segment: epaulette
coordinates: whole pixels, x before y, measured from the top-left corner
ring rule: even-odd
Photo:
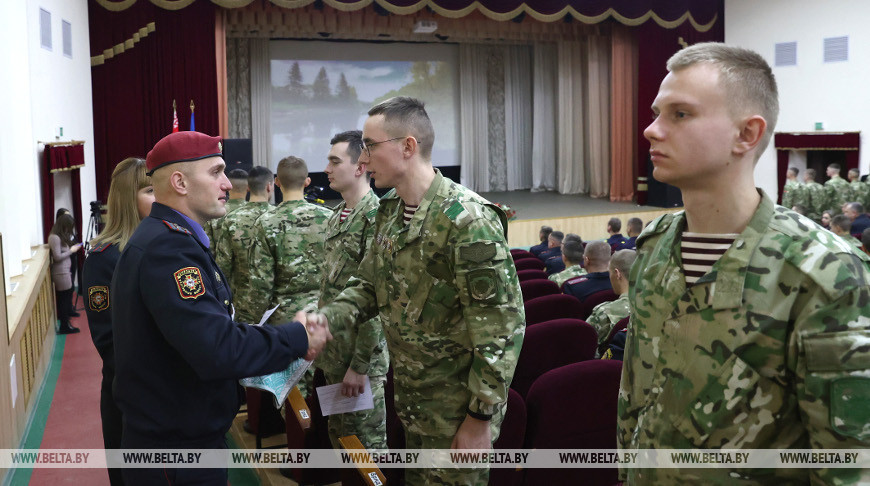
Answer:
[[[684,211],[679,211],[678,213],[666,214],[660,216],[648,224],[637,238],[636,243],[636,248],[639,250],[645,240],[652,236],[665,232],[670,226],[676,217]]]
[[[113,244],[111,243],[104,243],[104,244],[91,248],[90,251],[92,253],[98,253],[102,252],[108,248]]]
[[[193,235],[192,234],[189,230],[182,226],[165,220],[162,221],[171,229],[171,230],[189,235]]]

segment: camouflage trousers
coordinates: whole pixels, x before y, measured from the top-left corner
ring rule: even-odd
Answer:
[[[367,449],[388,449],[386,437],[386,410],[384,392],[386,376],[377,376],[369,377],[371,385],[374,404],[374,409],[349,413],[330,415],[328,419],[328,431],[331,444],[337,450],[341,449],[338,438],[355,434]],[[343,382],[344,374],[335,374],[323,372],[328,384],[334,384]]]
[[[485,468],[444,469],[428,468],[411,468],[405,469],[405,485],[410,486],[427,486],[431,485],[446,486],[487,486],[489,481],[489,467]],[[424,436],[405,431],[406,449],[451,449],[453,437]]]

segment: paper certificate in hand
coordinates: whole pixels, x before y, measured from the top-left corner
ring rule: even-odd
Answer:
[[[306,371],[313,362],[300,358],[290,363],[291,364],[285,370],[262,376],[245,378],[239,380],[240,384],[245,387],[249,387],[269,392],[273,395],[275,407],[280,409],[292,389],[301,379]]]
[[[322,416],[373,409],[374,407],[371,386],[368,376],[366,376],[364,392],[356,397],[347,397],[341,394],[342,383],[317,387],[316,390],[321,407]]]

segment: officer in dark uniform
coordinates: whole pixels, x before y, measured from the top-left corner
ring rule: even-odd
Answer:
[[[304,313],[297,314],[297,322],[258,327],[234,322],[231,318],[231,295],[225,279],[208,250],[209,243],[202,226],[207,221],[225,214],[226,191],[232,186],[224,173],[220,139],[195,132],[176,132],[161,139],[147,156],[146,163],[152,179],[156,199],[149,216],[142,221],[122,252],[111,285],[116,371],[113,394],[124,418],[122,447],[136,449],[226,449],[224,438],[239,407],[239,378],[278,371],[298,357],[314,358],[331,337],[325,325],[305,325]],[[227,469],[190,469],[123,469],[126,484],[227,484]]]

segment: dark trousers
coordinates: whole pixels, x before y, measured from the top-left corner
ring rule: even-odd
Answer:
[[[227,468],[214,469],[194,468],[181,468],[165,467],[163,468],[124,468],[122,472],[125,486],[226,486],[228,482]],[[183,449],[226,449],[227,445],[224,438],[212,441],[199,443],[169,444],[155,445],[149,441],[125,435],[122,441],[123,448],[138,449],[152,448]]]
[[[73,311],[72,306],[72,300],[73,288],[60,291],[55,290],[57,314],[59,320],[61,324],[61,328],[63,328],[70,325],[69,321]]]
[[[104,371],[101,390],[100,405],[102,427],[102,431],[105,449],[121,449],[122,425],[122,415],[115,402],[112,396],[112,381],[114,377],[113,371]],[[111,486],[120,486],[125,484],[123,480],[122,469],[118,468],[109,468],[108,471]]]

